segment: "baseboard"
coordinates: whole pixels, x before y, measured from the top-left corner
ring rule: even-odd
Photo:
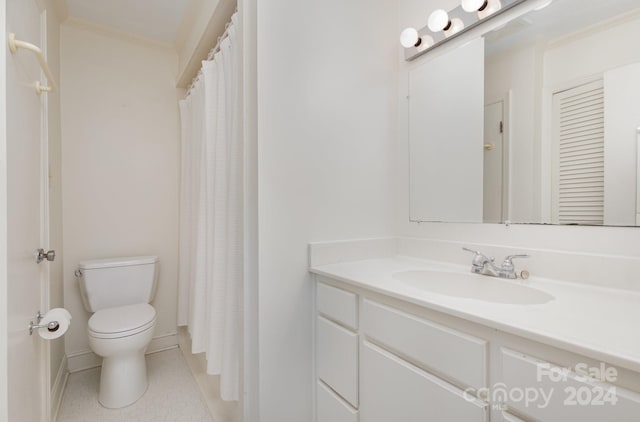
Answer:
[[[67,358],[68,373],[72,373],[101,366],[102,358],[98,356],[90,350],[69,354]],[[147,350],[146,354],[158,352],[171,349],[178,347],[178,337],[177,333],[174,333],[156,337],[154,337],[151,341]]]
[[[51,390],[51,422],[55,422],[57,421],[63,398],[65,388],[68,378],[69,373],[68,368],[68,359],[64,355]]]

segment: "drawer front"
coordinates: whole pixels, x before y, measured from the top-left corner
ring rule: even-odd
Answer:
[[[365,299],[362,306],[361,322],[363,332],[369,337],[391,348],[417,362],[432,371],[465,387],[484,388],[487,383],[487,342],[471,336]]]
[[[321,282],[317,282],[317,311],[330,319],[353,329],[357,329],[358,325],[357,310],[357,296],[353,293],[327,285]]]
[[[501,422],[527,422],[507,412],[501,412],[499,417]]]
[[[358,335],[318,315],[317,320],[316,359],[317,376],[343,398],[356,408],[358,407]]]
[[[317,387],[317,422],[358,422],[358,412],[332,391],[323,383],[318,380]]]
[[[487,404],[471,397],[466,397],[462,391],[435,377],[405,362],[399,358],[365,341],[362,350],[361,374],[362,378],[361,389],[361,420],[368,422],[415,422],[436,421],[487,422]]]
[[[611,421],[620,422],[638,422],[640,418],[640,394],[605,383],[588,380],[569,370],[560,368],[542,360],[508,349],[502,349],[500,355],[501,361],[502,379],[508,392],[506,402],[509,408],[517,410],[519,414],[548,422],[564,422],[568,421],[595,422]],[[520,392],[524,392],[526,397],[520,398]],[[526,396],[527,392],[530,398],[527,403]],[[550,375],[550,371],[555,371],[555,375]],[[534,391],[538,392],[537,400],[535,395]],[[613,405],[612,400],[617,401]]]

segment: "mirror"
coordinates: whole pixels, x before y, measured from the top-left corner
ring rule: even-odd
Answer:
[[[555,0],[545,8],[527,13],[488,33],[481,39],[416,66],[409,73],[410,219],[417,221],[486,222],[636,226],[640,224],[640,49],[635,45],[640,37],[640,5],[637,0],[620,0],[584,3],[580,0]],[[468,85],[479,76],[484,79],[484,92],[477,93]],[[465,71],[454,71],[463,62]]]

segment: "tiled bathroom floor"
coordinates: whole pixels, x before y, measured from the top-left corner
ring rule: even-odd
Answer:
[[[149,386],[144,396],[132,405],[122,409],[106,409],[97,402],[100,368],[96,368],[71,374],[68,380],[59,416],[58,422],[157,422],[161,421],[200,422],[212,422],[211,418],[199,389],[179,349],[174,349],[147,355],[147,363]]]

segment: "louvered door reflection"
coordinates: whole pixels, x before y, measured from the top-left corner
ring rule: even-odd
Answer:
[[[553,99],[553,125],[554,137],[553,188],[552,213],[555,224],[579,224],[602,225],[604,221],[604,95],[603,82],[600,80],[554,94]]]

